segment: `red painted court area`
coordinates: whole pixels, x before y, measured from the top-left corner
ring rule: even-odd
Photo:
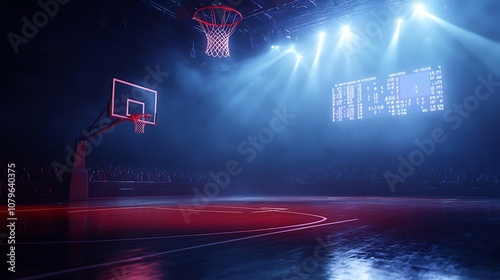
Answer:
[[[16,278],[27,279],[298,279],[305,279],[305,275],[313,279],[411,277],[419,278],[476,276],[485,277],[500,275],[498,263],[500,223],[500,207],[497,200],[370,198],[297,198],[254,198],[217,200],[202,206],[189,205],[190,200],[166,198],[94,200],[84,204],[31,206],[19,206],[16,211]],[[1,211],[1,219],[6,220],[6,211]],[[402,266],[411,269],[397,269]]]
[[[23,221],[22,230],[17,233],[20,238],[31,241],[53,239],[54,234],[53,230],[58,228],[63,220],[68,224],[69,241],[83,241],[86,237],[110,239],[118,235],[130,238],[165,237],[172,233],[214,235],[242,233],[247,234],[251,233],[275,231],[287,229],[322,226],[330,223],[334,217],[330,218],[313,213],[319,210],[299,204],[294,205],[259,203],[252,204],[244,203],[233,203],[225,205],[218,204],[195,207],[183,204],[177,205],[157,205],[153,202],[143,206],[27,206],[17,210],[19,219]],[[34,225],[37,231],[31,231]]]

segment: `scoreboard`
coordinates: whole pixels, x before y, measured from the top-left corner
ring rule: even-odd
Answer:
[[[332,90],[332,102],[333,122],[339,122],[347,120],[356,120],[381,116],[392,116],[405,115],[413,113],[424,113],[444,110],[444,106],[443,79],[441,66],[426,67],[389,74],[381,77],[370,77],[358,80],[335,84]]]

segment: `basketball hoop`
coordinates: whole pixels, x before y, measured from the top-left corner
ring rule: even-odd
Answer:
[[[144,133],[145,129],[145,126],[146,122],[151,120],[152,116],[153,115],[147,114],[133,114],[132,113],[131,118],[135,125],[135,132],[139,134],[140,134]]]
[[[193,16],[194,20],[198,21],[206,35],[207,41],[207,45],[205,53],[210,56],[219,58],[226,57],[226,58],[230,56],[229,47],[229,38],[233,33],[238,23],[242,20],[242,14],[233,8],[225,6],[207,6],[196,10]]]

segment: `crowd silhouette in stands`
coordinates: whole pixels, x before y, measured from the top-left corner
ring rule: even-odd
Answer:
[[[302,165],[277,174],[268,180],[291,184],[310,184],[314,183],[331,184],[333,188],[336,183],[386,183],[384,172],[390,171],[396,174],[400,162],[397,157],[387,158],[369,159],[360,157],[356,158],[350,157],[339,160],[334,159],[325,162]],[[180,169],[156,163],[139,163],[129,160],[114,160],[93,158],[87,162],[89,182],[144,182],[167,183],[206,183],[210,181],[209,170]],[[466,160],[452,157],[437,156],[427,158],[423,164],[415,168],[414,174],[404,179],[408,182],[416,182],[435,183],[448,182],[469,183],[477,185],[498,185],[500,181],[500,166],[497,161]],[[49,187],[43,191],[49,196],[53,190],[53,186],[60,183],[59,176],[62,171],[53,166],[54,161],[64,162],[65,155],[54,153],[47,157],[47,147],[42,145],[28,151],[19,146],[14,151],[10,145],[2,147],[0,160],[3,166],[11,162],[16,163],[16,178],[18,182],[47,182]],[[266,176],[240,176],[233,183],[242,179],[260,181],[266,180]],[[6,178],[6,168],[2,168],[3,178]],[[2,188],[6,188],[5,183]]]
[[[359,158],[340,163],[336,162],[310,167],[304,167],[296,168],[289,177],[289,181],[295,183],[317,183],[340,182],[344,183],[353,182],[358,182],[377,183],[386,182],[386,172],[390,172],[395,175],[401,176],[398,172],[400,161],[396,158],[380,160],[359,159]],[[413,182],[438,183],[442,182],[479,183],[499,183],[500,177],[500,166],[496,164],[492,165],[476,160],[464,161],[451,157],[430,159],[419,166],[415,166],[413,171],[405,178],[405,182]]]
[[[89,182],[96,182],[126,181],[139,182],[157,182],[172,183],[176,182],[193,183],[202,183],[209,180],[208,172],[192,170],[183,170],[175,168],[163,167],[159,165],[150,165],[126,163],[118,161],[100,161],[88,164],[89,176]]]
[[[273,181],[280,181],[292,183],[341,183],[358,182],[375,183],[386,182],[385,172],[389,171],[398,174],[399,161],[395,160],[373,161],[362,159],[356,159],[340,163],[334,162],[318,164],[313,166],[297,168],[273,177]],[[184,170],[159,166],[137,165],[126,163],[107,161],[101,161],[89,164],[89,182],[118,181],[153,182],[171,183],[175,182],[192,183],[202,183],[210,181],[209,170]],[[412,174],[404,179],[413,182],[475,182],[498,183],[500,178],[500,166],[492,166],[476,161],[468,161],[464,162],[451,158],[446,158],[427,162],[416,168]],[[255,180],[264,180],[262,177]]]

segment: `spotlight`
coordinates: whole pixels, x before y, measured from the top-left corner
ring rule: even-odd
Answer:
[[[343,35],[344,34],[348,34],[350,31],[350,29],[348,25],[344,25],[342,28]]]
[[[399,18],[398,21],[398,25],[401,25],[403,23],[403,19],[401,18]]]
[[[425,11],[424,7],[420,4],[417,4],[415,7],[415,11],[419,14],[423,14]]]
[[[351,36],[351,34],[350,29],[348,25],[344,25],[342,28],[342,33],[341,40],[346,40],[350,38]]]
[[[296,54],[296,59],[298,60],[302,59],[302,55],[298,54]]]
[[[274,45],[272,45],[271,48],[274,49],[277,47]]]
[[[319,35],[318,45],[316,54],[314,62],[316,63],[319,58],[324,42],[326,34],[324,33],[326,32],[320,32]]]

